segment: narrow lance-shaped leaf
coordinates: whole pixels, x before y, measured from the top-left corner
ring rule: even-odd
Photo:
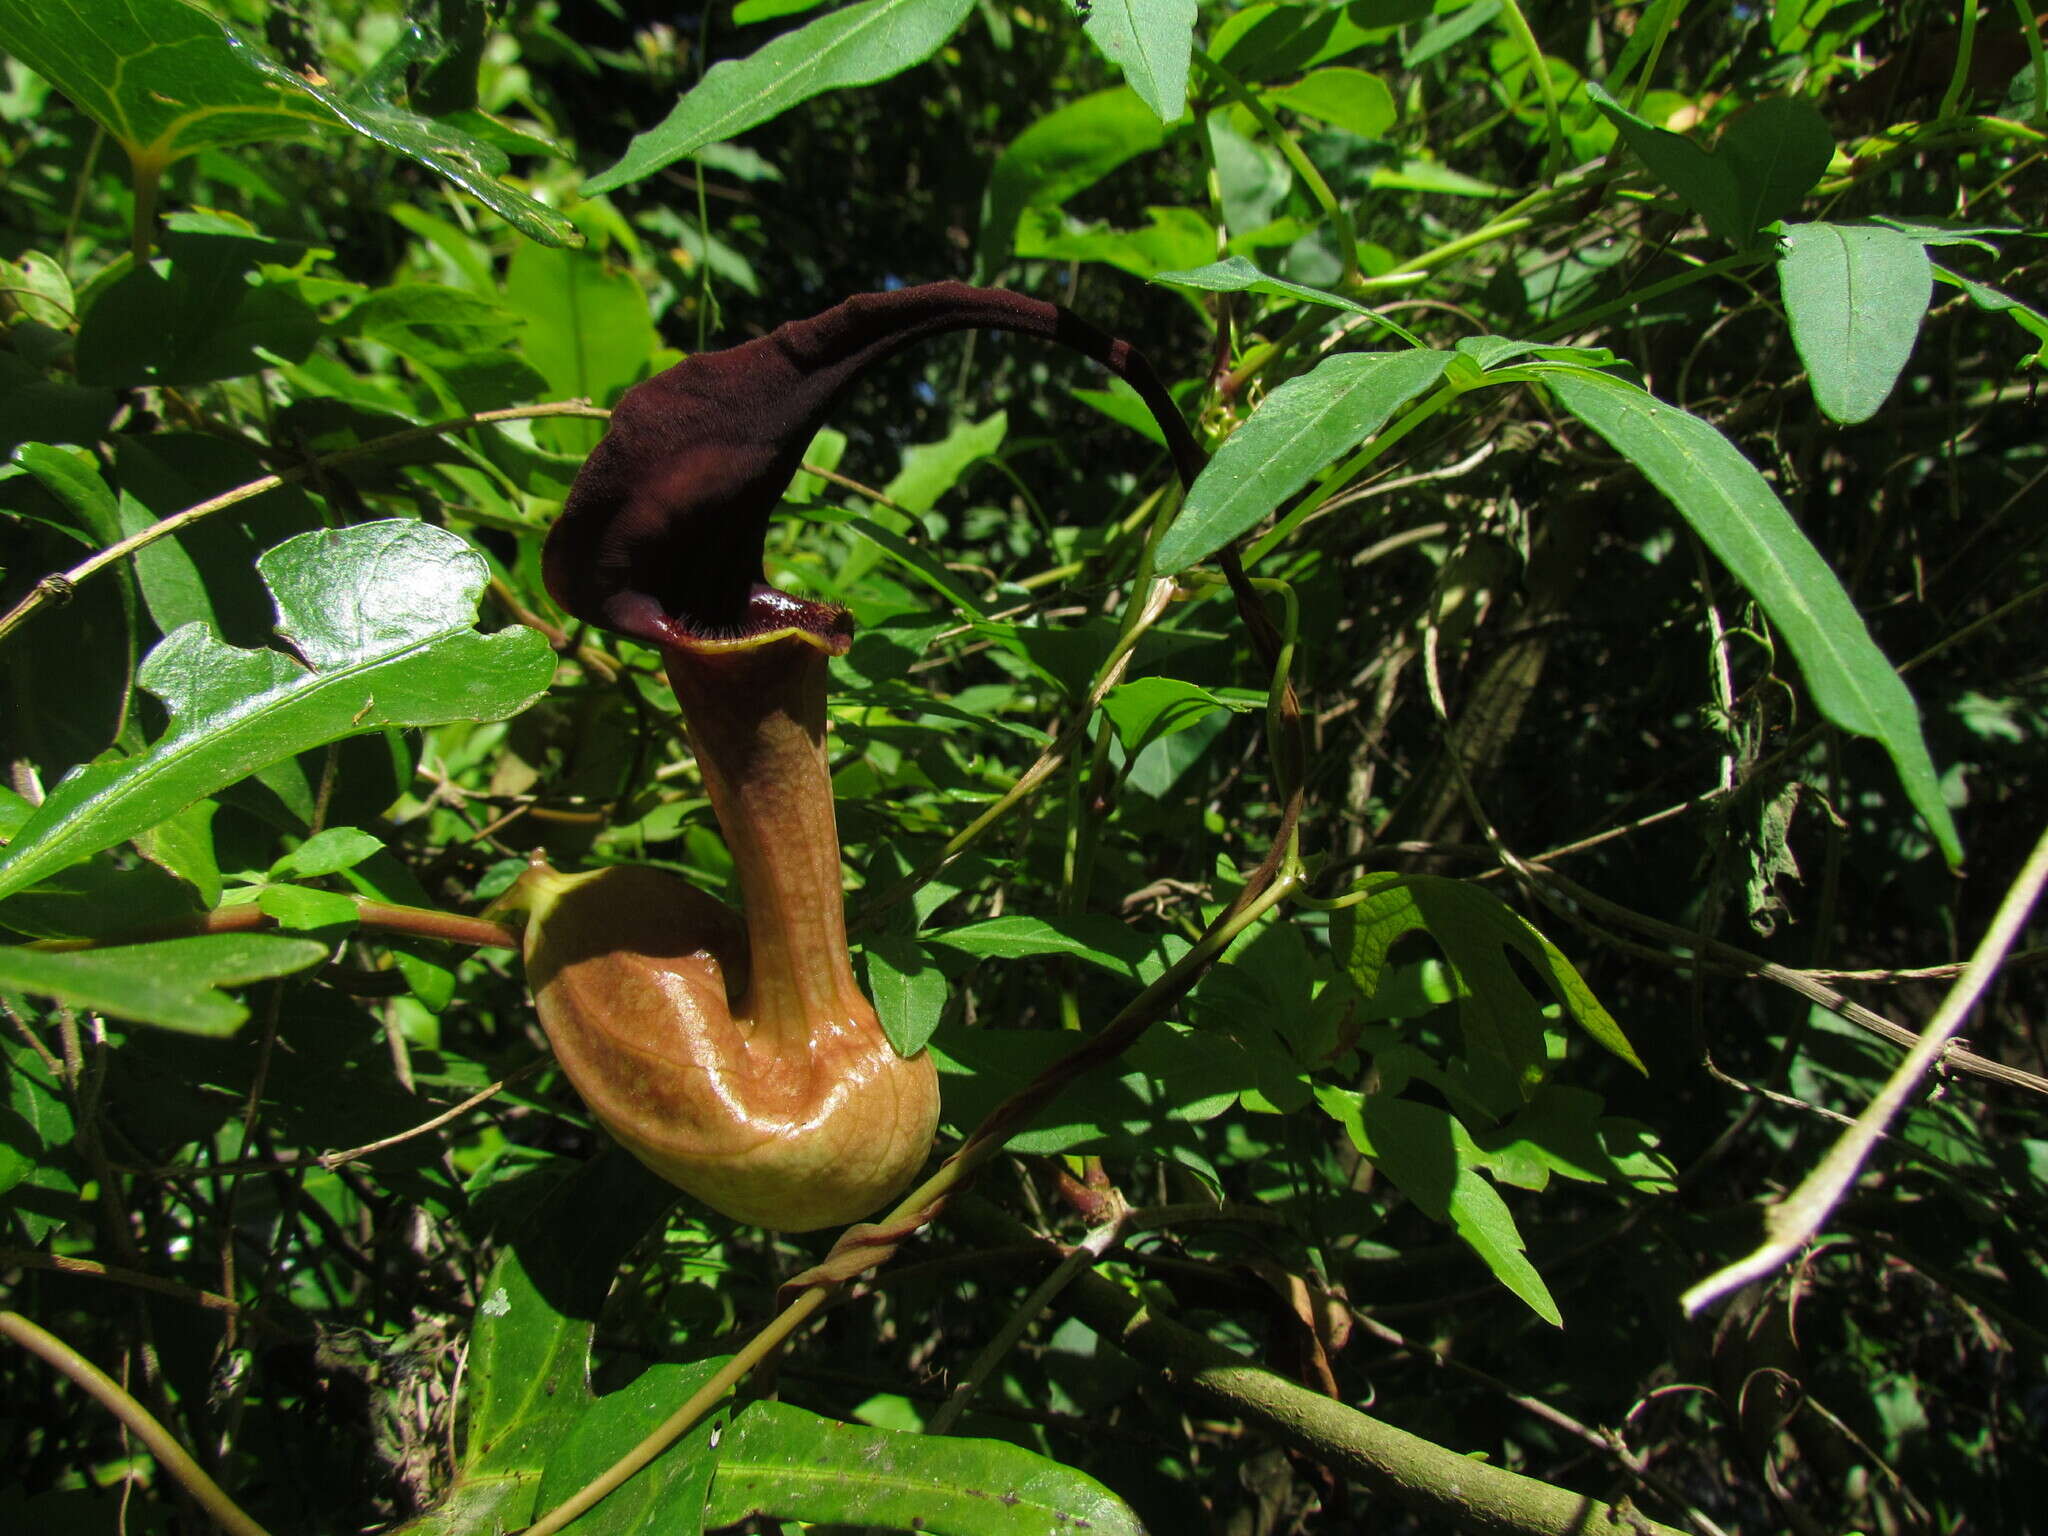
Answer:
[[[1798,660],[1820,712],[1846,732],[1876,740],[1890,755],[1906,793],[1953,867],[1962,861],[1961,842],[1944,800],[1913,697],[1878,647],[1841,584],[1759,473],[1716,428],[1619,378],[1567,365],[1533,364],[1528,371],[1548,387],[1559,404],[1583,421],[1643,471],[1761,606]]]
[[[878,82],[928,59],[961,26],[973,0],[863,0],[786,33],[745,58],[716,63],[656,127],[635,137],[619,161],[583,186],[585,196],[594,196],[636,182],[707,145],[730,139],[823,92]]]
[[[177,629],[153,650],[137,677],[165,702],[171,718],[164,735],[137,757],[91,765],[58,784],[0,856],[0,898],[174,816],[190,804],[300,751],[371,730],[502,719],[533,703],[552,678],[554,656],[543,636],[522,626],[488,636],[475,632],[476,603],[489,574],[483,561],[456,536],[418,522],[389,521],[296,536],[261,556],[257,566],[276,599],[279,632],[298,654],[228,647],[196,622]]]
[[[1924,244],[1909,234],[1882,226],[1811,223],[1786,227],[1778,262],[1781,290],[1795,346],[1805,363],[1816,402],[1832,420],[1854,424],[1871,418],[1887,398],[1909,358],[1932,293],[1933,271]]]
[[[1158,544],[1155,559],[1158,574],[1169,575],[1191,566],[1250,530],[1327,464],[1379,430],[1399,407],[1440,380],[1452,354],[1432,350],[1388,353],[1347,353],[1327,358],[1308,373],[1279,386],[1222,445],[1190,491],[1183,508]]]
[[[90,1009],[119,1018],[207,1036],[229,1036],[248,1018],[248,1008],[219,989],[290,974],[321,962],[328,946],[314,941],[261,934],[218,934],[74,952],[52,952],[0,945],[0,987],[50,997],[77,1008]]]

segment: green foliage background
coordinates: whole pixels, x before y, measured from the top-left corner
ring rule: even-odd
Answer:
[[[834,671],[833,768],[859,964],[894,1040],[939,1058],[948,1145],[1158,982],[1187,980],[1116,1063],[1070,1082],[937,1222],[575,1531],[759,1529],[1435,1530],[1482,1518],[1422,1441],[1506,1470],[1488,1529],[1559,1530],[1558,1488],[1697,1531],[2041,1530],[2048,1395],[2042,944],[2023,939],[1950,1056],[1795,1263],[1688,1319],[1677,1296],[1755,1245],[1762,1206],[1806,1177],[1932,1015],[2041,832],[2048,721],[2039,378],[2048,60],[2021,7],[1826,0],[1587,7],[1513,0],[1284,3],[743,0],[738,6],[0,0],[0,921],[2,1522],[22,1530],[196,1531],[220,1515],[29,1339],[38,1327],[108,1373],[263,1530],[523,1528],[614,1463],[760,1325],[830,1243],[741,1229],[668,1193],[614,1151],[557,1075],[504,937],[474,917],[526,863],[657,862],[728,898],[733,878],[653,653],[567,622],[539,584],[538,544],[617,395],[692,350],[732,344],[863,290],[956,277],[1051,297],[1146,351],[1214,457],[1185,502],[1134,395],[1019,337],[947,338],[875,369],[815,443],[768,541],[771,577],[849,606],[861,633]],[[1219,572],[1236,549],[1285,648],[1276,672]],[[1260,909],[1217,960],[1203,947],[1241,895]]]

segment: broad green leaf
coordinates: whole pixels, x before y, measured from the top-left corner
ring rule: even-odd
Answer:
[[[1391,91],[1378,76],[1351,67],[1333,67],[1312,72],[1299,81],[1271,93],[1266,100],[1363,138],[1379,138],[1396,122],[1397,112]]]
[[[932,1436],[840,1423],[784,1403],[756,1402],[738,1412],[720,1440],[705,1525],[722,1528],[758,1513],[774,1519],[924,1532],[934,1536],[1044,1536],[1050,1532],[1087,1532],[1091,1536],[1143,1536],[1143,1529],[1127,1506],[1092,1477],[1007,1442]]]
[[[660,343],[646,294],[630,274],[588,250],[554,250],[525,245],[513,254],[505,279],[505,305],[528,322],[520,335],[520,349],[557,397],[584,397],[605,406],[646,373]],[[588,453],[602,434],[602,423],[593,421],[537,422],[536,438],[563,452]]]
[[[1373,311],[1353,300],[1319,289],[1268,275],[1244,256],[1232,256],[1200,268],[1158,272],[1150,280],[1163,285],[1216,292],[1254,292],[1324,305],[1375,318]]]
[[[1795,347],[1807,368],[1815,400],[1830,418],[1851,425],[1871,418],[1886,399],[1909,358],[1932,293],[1932,269],[1924,244],[1910,235],[1882,226],[1811,223],[1786,226],[1778,260],[1781,290]]]
[[[1384,29],[1406,24],[1430,15],[1430,0],[1364,0],[1347,6],[1262,3],[1248,6],[1223,18],[1211,34],[1207,52],[1243,82],[1258,82],[1292,75],[1320,63],[1352,52],[1385,33]]]
[[[532,1522],[545,1469],[595,1401],[590,1387],[590,1354],[595,1322],[623,1259],[676,1199],[675,1192],[622,1150],[613,1149],[562,1178],[535,1208],[482,1285],[468,1359],[465,1403],[466,1445],[456,1487],[443,1509],[405,1529],[423,1536],[453,1536],[479,1530],[516,1528]],[[526,1178],[559,1178],[551,1169]]]
[[[1086,34],[1106,58],[1121,68],[1128,84],[1164,124],[1177,122],[1186,110],[1186,90],[1196,9],[1195,0],[1095,0],[1083,26]]]
[[[1326,465],[1381,429],[1398,408],[1440,380],[1452,354],[1425,349],[1397,352],[1346,353],[1328,357],[1309,372],[1282,384],[1225,440],[1190,490],[1185,504],[1156,547],[1155,568],[1161,576],[1177,573],[1203,560],[1253,528]]]
[[[1163,145],[1169,130],[1132,90],[1121,86],[1072,101],[1035,122],[1013,140],[993,166],[983,201],[975,270],[982,280],[990,279],[1009,257],[1020,217],[1029,208],[1056,207],[1131,159]]]
[[[1263,698],[1255,693],[1228,699],[1182,679],[1161,676],[1142,678],[1116,686],[1104,700],[1103,709],[1110,718],[1127,753],[1135,753],[1152,740],[1192,728],[1214,710],[1246,711],[1261,707]]]
[[[1712,153],[1684,136],[1656,126],[1626,110],[1595,82],[1586,82],[1587,95],[1660,180],[1699,213],[1711,231],[1738,248],[1747,246],[1761,226],[1795,211],[1828,166],[1834,151],[1833,136],[1817,110],[1803,100],[1779,97],[1760,101],[1729,123]]]
[[[142,665],[138,681],[165,701],[171,719],[163,735],[144,752],[124,761],[96,764],[63,779],[0,856],[0,898],[107,847],[122,842],[206,796],[307,748],[378,729],[501,719],[525,709],[550,683],[555,659],[544,637],[522,626],[485,637],[474,630],[475,605],[489,574],[484,562],[456,536],[421,523],[388,521],[297,536],[267,553],[257,564],[277,601],[278,631],[295,653],[229,648],[197,625],[182,627],[159,644]]]
[[[319,963],[328,953],[323,943],[263,934],[213,934],[149,943],[61,953],[0,946],[0,987],[51,997],[70,1006],[194,1034],[219,1037],[232,1035],[247,1018],[249,1009],[220,990],[285,975]]]
[[[911,513],[928,512],[976,463],[997,453],[1006,437],[1008,422],[1006,412],[998,411],[978,423],[964,419],[954,423],[944,438],[935,442],[912,444],[903,450],[901,468],[884,488],[885,496]]]
[[[0,46],[48,79],[127,150],[139,178],[153,179],[176,160],[207,149],[304,137],[323,129],[343,127],[405,155],[473,194],[529,237],[552,244],[577,243],[581,238],[563,215],[499,180],[508,156],[485,139],[378,99],[365,89],[332,90],[313,85],[184,0],[0,0]]]
[[[78,373],[83,382],[120,387],[201,383],[245,376],[271,366],[273,358],[302,362],[320,338],[320,318],[290,279],[249,279],[261,265],[302,249],[232,233],[206,233],[172,229],[160,235],[161,256],[125,272],[94,296],[81,322],[77,344]]]
[[[0,259],[0,287],[7,289],[4,305],[19,316],[54,331],[67,330],[76,319],[77,300],[68,275],[55,259],[30,249],[12,260]]]
[[[1918,710],[1906,685],[1876,645],[1842,585],[1755,468],[1711,425],[1613,376],[1565,365],[1533,364],[1531,368],[1560,403],[1631,460],[1668,499],[1762,608],[1786,640],[1823,715],[1845,731],[1876,740],[1889,754],[1909,798],[1953,867],[1961,862],[1962,849],[1922,733]]]
[[[1561,1314],[1540,1275],[1526,1257],[1526,1246],[1503,1199],[1479,1170],[1485,1158],[1461,1123],[1445,1110],[1380,1093],[1369,1096],[1321,1084],[1315,1093],[1326,1112],[1344,1126],[1353,1143],[1430,1218],[1452,1226],[1502,1283],[1553,1326],[1562,1326]]]
[[[735,25],[742,26],[802,13],[817,8],[825,0],[740,0],[733,8],[732,20]]]
[[[1147,207],[1147,226],[1120,230],[1100,221],[1084,225],[1071,220],[1057,207],[1026,208],[1016,226],[1014,251],[1018,258],[1102,262],[1142,278],[1199,263],[1216,249],[1216,231],[1209,221],[1194,209]]]
[[[971,8],[972,0],[862,0],[778,37],[747,58],[726,60],[714,65],[655,128],[636,136],[618,163],[585,184],[584,196],[594,196],[638,181],[702,147],[732,138],[823,92],[885,80],[927,59],[957,30]]]
[[[1602,1046],[1640,1070],[1645,1070],[1620,1028],[1566,958],[1542,933],[1489,892],[1467,882],[1442,877],[1381,872],[1364,876],[1351,888],[1367,898],[1332,915],[1331,947],[1369,1004],[1387,972],[1388,955],[1398,941],[1416,930],[1428,934],[1449,963],[1455,979],[1461,1025],[1469,1052],[1486,1054],[1509,1065],[1527,1098],[1542,1080],[1546,1067],[1541,1010],[1510,965],[1507,952],[1514,951],[1541,975],[1565,1010]]]
[[[584,1410],[548,1457],[534,1508],[537,1514],[553,1508],[613,1466],[716,1371],[722,1360],[653,1365],[630,1383],[597,1399]],[[724,1413],[702,1419],[649,1465],[570,1527],[575,1536],[701,1536],[706,1500],[728,1426]]]
[[[899,1054],[909,1056],[924,1048],[937,1029],[951,990],[949,980],[929,959],[918,939],[905,935],[875,935],[864,944],[869,995],[886,1036]]]

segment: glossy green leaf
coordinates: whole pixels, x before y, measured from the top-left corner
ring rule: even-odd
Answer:
[[[1301,80],[1269,94],[1267,101],[1364,138],[1380,138],[1396,122],[1397,112],[1391,91],[1379,77],[1363,70],[1340,66],[1313,71]]]
[[[883,489],[887,498],[913,514],[931,510],[978,462],[999,452],[1008,431],[1007,413],[998,411],[978,422],[962,418],[950,427],[945,437],[935,442],[910,444],[903,450],[901,468]]]
[[[1877,646],[1842,585],[1755,468],[1711,425],[1613,376],[1565,365],[1535,364],[1530,367],[1562,405],[1629,458],[1668,499],[1767,614],[1796,658],[1821,713],[1846,732],[1876,740],[1888,752],[1908,796],[1953,867],[1961,862],[1962,848],[1923,735],[1917,707],[1905,684]]]
[[[783,1403],[756,1402],[739,1411],[721,1438],[705,1525],[728,1526],[756,1513],[779,1519],[923,1532],[935,1536],[1044,1536],[1050,1532],[1087,1532],[1091,1536],[1143,1536],[1143,1529],[1125,1503],[1091,1477],[1006,1442],[922,1435],[840,1423]]]
[[[615,1149],[563,1177],[553,1168],[525,1177],[559,1180],[515,1235],[482,1285],[468,1357],[465,1402],[466,1445],[456,1487],[444,1508],[406,1530],[436,1536],[525,1526],[538,1514],[537,1497],[546,1469],[596,1400],[590,1386],[590,1349],[597,1317],[624,1257],[677,1198],[674,1192],[625,1152]]]
[[[602,1474],[640,1443],[646,1434],[714,1374],[721,1360],[653,1365],[627,1385],[598,1398],[586,1408],[548,1456],[535,1505],[536,1514],[551,1509]],[[703,1530],[707,1497],[729,1427],[722,1411],[699,1421],[649,1465],[570,1527],[573,1536],[698,1536]]]
[[[171,719],[164,733],[148,750],[127,760],[93,765],[63,780],[0,856],[0,897],[13,893],[105,847],[124,841],[205,796],[309,747],[374,730],[506,718],[529,705],[552,679],[554,656],[543,636],[522,626],[485,637],[474,630],[475,606],[489,574],[483,561],[456,536],[421,523],[389,521],[297,536],[264,555],[258,566],[276,598],[279,632],[294,652],[238,650],[191,624],[168,636],[144,662],[138,681],[165,701]]]
[[[864,943],[869,998],[875,1007],[885,1034],[899,1055],[911,1055],[924,1048],[937,1029],[951,990],[947,977],[930,961],[918,939],[905,935],[875,935]]]
[[[635,137],[621,160],[583,186],[588,197],[639,181],[699,148],[734,137],[824,92],[884,80],[928,59],[957,30],[971,8],[972,0],[862,0],[778,37],[750,56],[716,63],[656,127]]]
[[[1920,239],[1877,224],[1851,225],[1809,223],[1786,226],[1778,260],[1781,291],[1795,347],[1806,366],[1815,400],[1832,420],[1853,424],[1869,419],[1885,401],[1910,357],[1933,287],[1932,264]]]
[[[1561,1315],[1543,1280],[1527,1259],[1526,1246],[1503,1199],[1479,1170],[1485,1157],[1458,1119],[1441,1108],[1379,1094],[1365,1095],[1321,1084],[1315,1094],[1325,1110],[1344,1127],[1357,1150],[1368,1156],[1421,1211],[1432,1219],[1452,1226],[1499,1280],[1551,1325],[1562,1326]]]
[[[2026,333],[2034,339],[2037,347],[2031,355],[2019,359],[2019,366],[2043,367],[2044,351],[2048,351],[2048,314],[2024,303],[1997,289],[1954,272],[1937,263],[1932,265],[1932,274],[1939,281],[1958,288],[1979,308],[1987,312],[2005,313]]]
[[[1511,950],[1533,967],[1574,1020],[1603,1047],[1643,1071],[1643,1066],[1618,1025],[1558,948],[1529,922],[1481,887],[1445,877],[1384,872],[1365,875],[1351,889],[1367,898],[1332,914],[1331,948],[1369,1003],[1387,973],[1390,950],[1409,933],[1425,932],[1443,953],[1454,975],[1461,1027],[1468,1051],[1488,1055],[1508,1065],[1526,1096],[1533,1094],[1547,1067],[1541,1007],[1519,980],[1507,957]]]
[[[1084,24],[1085,33],[1105,57],[1122,69],[1126,82],[1163,123],[1176,123],[1185,111],[1187,81],[1196,11],[1195,0],[1095,0]]]
[[[264,934],[212,934],[152,943],[63,952],[36,951],[18,947],[0,947],[0,987],[51,997],[73,1007],[194,1034],[231,1036],[248,1017],[248,1009],[221,989],[286,975],[319,963],[328,953],[323,943]]]
[[[285,931],[311,933],[352,926],[357,920],[358,912],[353,899],[338,893],[309,887],[289,885],[269,885],[262,889],[257,898],[259,907]]]
[[[1596,83],[1587,82],[1588,96],[1657,177],[1698,213],[1713,232],[1736,247],[1746,247],[1760,228],[1795,211],[1826,169],[1835,151],[1832,133],[1816,109],[1804,100],[1776,96],[1759,102],[1729,122],[1716,149],[1711,153],[1687,137],[1653,125],[1625,109]]]
[[[1227,15],[1213,28],[1207,52],[1243,82],[1257,82],[1293,75],[1320,62],[1354,52],[1388,28],[1412,22],[1430,14],[1429,0],[1362,0],[1349,6],[1256,3]]]
[[[992,168],[984,198],[977,241],[976,270],[982,280],[990,279],[1009,257],[1020,216],[1030,207],[1056,207],[1127,162],[1164,144],[1168,129],[1132,89],[1121,87],[1078,98],[1041,118],[1013,139]]]
[[[1167,576],[1192,566],[1251,530],[1330,462],[1382,428],[1398,408],[1438,382],[1450,362],[1450,353],[1428,350],[1348,353],[1328,357],[1307,373],[1280,385],[1222,445],[1191,488],[1184,506],[1156,547],[1155,568]]]
[[[100,474],[97,463],[89,453],[35,443],[21,444],[12,456],[12,461],[30,474],[63,503],[79,525],[103,544],[113,544],[123,536],[116,499]]]
[[[127,150],[139,175],[152,178],[178,159],[212,148],[305,137],[323,129],[344,127],[410,158],[471,193],[530,237],[557,245],[581,240],[567,218],[498,179],[508,162],[504,152],[482,138],[375,98],[366,91],[316,87],[185,0],[0,0],[0,46],[47,78]]]

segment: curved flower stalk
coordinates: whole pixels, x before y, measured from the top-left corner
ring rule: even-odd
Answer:
[[[948,283],[860,296],[729,351],[696,355],[628,392],[579,477],[543,551],[547,587],[570,614],[661,649],[715,813],[734,856],[746,919],[660,871],[615,867],[573,877],[536,865],[500,905],[527,913],[524,953],[540,1016],[563,1067],[597,1118],[650,1168],[729,1217],[789,1231],[856,1221],[900,1191],[923,1164],[937,1127],[938,1083],[928,1055],[898,1056],[852,977],[843,922],[839,847],[824,748],[826,663],[851,643],[846,611],[783,593],[764,582],[760,556],[768,519],[827,412],[861,369],[924,336],[975,327],[1027,332],[1077,349],[1130,380],[1162,423],[1184,479],[1199,471],[1202,455],[1143,356],[1056,306],[1013,293]]]

